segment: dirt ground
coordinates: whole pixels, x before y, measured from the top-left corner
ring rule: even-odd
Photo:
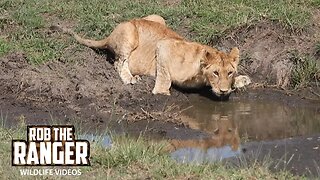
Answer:
[[[128,133],[136,135],[143,133],[157,138],[197,138],[207,136],[204,132],[187,128],[179,120],[181,112],[190,105],[189,97],[199,95],[211,98],[209,90],[204,88],[198,91],[186,92],[172,88],[171,96],[155,95],[151,93],[155,80],[151,77],[143,77],[136,85],[124,85],[121,81],[112,64],[112,58],[106,54],[87,48],[83,51],[74,51],[67,47],[66,53],[69,60],[60,59],[37,66],[28,64],[25,54],[21,52],[14,52],[0,58],[0,104],[1,116],[9,126],[15,126],[19,120],[24,120],[28,123],[39,124],[46,122],[64,123],[81,122],[87,130],[92,129],[103,129],[107,128],[118,133]],[[227,36],[212,40],[211,44],[225,50],[237,46],[241,49],[241,62],[239,74],[247,74],[252,78],[253,84],[246,89],[250,92],[254,91],[274,99],[290,102],[289,104],[301,102],[312,105],[305,101],[319,102],[320,87],[315,86],[293,91],[288,87],[292,65],[290,55],[292,51],[311,55],[319,59],[315,53],[314,46],[319,36],[320,24],[315,20],[313,27],[307,32],[291,32],[270,21],[263,21],[255,25],[246,26],[230,31]],[[253,98],[246,91],[231,95],[235,98]],[[56,32],[51,32],[56,38],[65,38],[64,36]],[[249,151],[256,148],[257,144],[248,146]],[[277,88],[277,93],[267,88],[271,86]],[[320,13],[316,13],[315,17],[320,17]]]
[[[172,88],[171,96],[155,95],[151,93],[155,80],[151,77],[143,77],[141,81],[134,85],[124,85],[121,81],[112,64],[112,56],[87,48],[83,51],[74,51],[67,47],[66,52],[68,60],[60,59],[37,66],[28,64],[24,52],[15,52],[0,58],[0,87],[1,109],[9,121],[13,121],[22,115],[26,116],[26,121],[36,121],[33,119],[80,119],[87,122],[102,122],[106,121],[117,122],[125,119],[129,122],[160,120],[157,122],[163,125],[168,121],[177,123],[179,114],[182,109],[179,105],[188,105],[188,94]],[[320,24],[317,19],[320,13],[315,13],[313,27],[307,32],[291,32],[270,21],[262,21],[255,25],[246,26],[230,31],[227,36],[212,40],[212,45],[226,49],[238,46],[241,51],[241,62],[239,74],[248,74],[254,82],[252,87],[275,86],[281,88],[288,88],[292,63],[289,56],[293,50],[306,54],[315,55],[313,47],[319,35]],[[284,90],[284,94],[300,94],[302,98],[313,99],[319,99],[319,86],[301,90],[301,92]],[[65,38],[65,35],[48,31],[58,38]],[[202,89],[198,93],[207,95],[210,90]],[[47,111],[47,117],[40,115]]]
[[[240,70],[240,72],[247,73],[253,78],[254,82],[271,85],[275,85],[282,88],[288,88],[290,81],[290,76],[293,65],[293,61],[291,59],[294,53],[302,55],[315,55],[315,44],[319,37],[319,33],[320,25],[319,21],[320,13],[316,13],[314,19],[313,27],[308,30],[308,32],[293,32],[290,30],[283,29],[279,24],[265,20],[255,25],[244,26],[232,31],[229,35],[217,40],[212,40],[211,44],[223,47],[239,46],[242,53],[242,60]]]
[[[39,118],[43,120],[58,119],[63,119],[67,120],[78,119],[88,122],[117,121],[124,119],[130,122],[142,120],[158,119],[164,122],[169,119],[173,119],[174,113],[178,108],[175,104],[186,99],[184,95],[174,90],[171,97],[163,96],[156,96],[152,95],[151,90],[154,79],[146,77],[140,82],[135,85],[123,85],[112,65],[105,58],[88,49],[86,53],[76,55],[80,62],[72,63],[66,63],[58,61],[50,62],[40,66],[33,66],[28,64],[23,53],[13,53],[1,59],[0,78],[1,85],[0,89],[1,93],[1,108],[8,121],[14,121],[20,119],[21,115],[25,116],[26,121],[32,122]],[[173,113],[164,113],[169,111]]]

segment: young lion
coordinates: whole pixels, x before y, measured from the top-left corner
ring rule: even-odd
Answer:
[[[237,66],[239,62],[239,52],[238,48],[233,48],[229,54],[221,52],[213,48],[196,43],[183,41],[184,40],[165,39],[167,40],[162,40],[157,43],[157,51],[156,53],[157,57],[156,61],[157,65],[157,69],[156,82],[153,91],[154,94],[163,94],[170,95],[169,89],[171,85],[171,82],[183,87],[194,87],[211,86],[214,93],[219,96],[231,94],[232,86],[237,69]]]
[[[233,83],[239,59],[239,52],[237,48],[234,48],[229,55],[207,46],[192,42],[188,42],[175,32],[166,26],[163,17],[156,15],[152,15],[138,19],[134,19],[126,22],[120,23],[109,36],[104,39],[97,41],[82,38],[71,30],[63,29],[63,31],[74,36],[77,41],[82,44],[92,48],[108,49],[114,52],[116,57],[115,67],[119,74],[122,81],[126,84],[132,84],[136,83],[140,75],[147,75],[156,76],[156,84],[153,93],[155,94],[159,93],[169,95],[169,89],[172,81],[178,85],[190,87],[199,87],[205,85],[211,85],[213,92],[219,96],[229,94]]]

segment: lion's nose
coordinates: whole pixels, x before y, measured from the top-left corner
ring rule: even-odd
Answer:
[[[226,94],[228,91],[228,89],[220,89],[220,91],[222,94]]]

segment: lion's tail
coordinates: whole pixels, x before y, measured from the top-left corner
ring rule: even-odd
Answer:
[[[100,40],[94,40],[86,39],[81,37],[76,33],[73,30],[61,27],[62,26],[55,25],[53,26],[51,26],[50,29],[63,32],[64,33],[68,34],[74,37],[79,43],[89,47],[92,48],[97,48],[101,49],[106,48],[108,42],[108,38],[107,38]]]

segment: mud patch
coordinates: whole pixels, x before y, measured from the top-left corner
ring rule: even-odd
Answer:
[[[124,85],[120,79],[112,64],[107,61],[104,56],[100,55],[88,48],[85,52],[74,52],[74,57],[77,61],[66,62],[59,60],[51,62],[38,66],[28,65],[24,53],[12,53],[0,59],[0,100],[2,116],[9,124],[14,125],[22,118],[28,123],[35,124],[60,121],[58,123],[65,123],[75,119],[80,120],[84,124],[105,129],[107,125],[109,129],[119,132],[133,132],[134,134],[149,133],[164,135],[168,134],[171,137],[176,137],[195,130],[177,130],[183,126],[178,120],[178,116],[180,112],[179,104],[187,101],[187,97],[183,94],[173,89],[171,96],[155,96],[151,93],[154,83],[153,78],[147,77],[143,77],[141,81],[134,85]],[[204,134],[199,132],[194,135],[196,136]]]
[[[288,170],[295,174],[302,175],[316,179],[318,179],[320,175],[320,163],[319,165],[320,157],[319,155],[320,151],[320,134],[316,134],[316,135],[296,137],[292,138],[288,138],[280,140],[271,141],[251,142],[244,144],[243,146],[246,150],[246,152],[242,158],[242,162],[249,163],[254,159],[262,162],[267,160],[272,171]]]

